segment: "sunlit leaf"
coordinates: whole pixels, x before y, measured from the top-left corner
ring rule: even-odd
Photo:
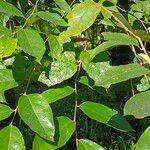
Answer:
[[[8,36],[3,36],[1,37],[0,38],[0,59],[6,57],[11,56],[9,55],[13,55],[12,54],[15,50],[17,46],[17,39],[12,38]]]
[[[4,128],[0,130],[0,149],[3,150],[25,150],[25,146],[23,138],[18,128],[14,126],[10,125],[6,127],[4,127]]]
[[[68,79],[72,77],[75,73],[77,69],[76,63],[75,60],[75,56],[74,52],[68,52],[66,51],[65,53],[61,55],[60,59],[51,63],[51,66],[50,71],[48,77],[46,73],[47,72],[42,72],[42,73],[39,78],[38,80],[49,86],[55,85],[62,82],[63,81]]]
[[[51,109],[48,103],[41,95],[37,94],[31,94],[29,95],[21,96],[19,100],[18,107],[18,111],[21,118],[31,129],[39,134],[39,135],[48,140],[52,140],[53,142],[55,131],[55,129],[53,119],[53,114]]]
[[[96,143],[88,139],[81,139],[79,140],[78,141],[78,150],[105,150],[105,149]]]
[[[72,10],[67,16],[68,22],[69,27],[68,27],[67,31],[61,33],[59,37],[60,40],[69,38],[70,37],[75,36],[79,34],[89,28],[94,22],[100,11],[100,7],[99,4],[96,3],[92,1],[87,1],[77,4],[76,5]]]

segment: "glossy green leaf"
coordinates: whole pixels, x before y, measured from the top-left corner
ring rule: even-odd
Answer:
[[[60,56],[63,50],[63,48],[61,44],[58,40],[56,36],[52,35],[51,34],[48,38],[48,40],[50,48],[50,56],[53,58],[59,59]]]
[[[61,55],[60,59],[51,63],[51,67],[48,78],[45,71],[43,71],[38,80],[49,86],[52,86],[62,82],[63,81],[68,79],[72,77],[75,73],[77,69],[76,63],[75,60],[75,54],[74,52],[70,52],[66,51],[67,52],[63,52],[65,53]]]
[[[41,94],[45,99],[46,100],[50,103],[52,103],[56,101],[64,98],[68,96],[74,92],[74,89],[69,86],[64,86],[66,87],[51,88],[45,91]]]
[[[6,34],[10,34],[11,33],[9,29],[0,24],[0,37],[6,35]]]
[[[70,37],[75,36],[79,34],[89,28],[94,22],[100,11],[100,5],[92,1],[87,1],[80,3],[75,5],[75,6],[72,10],[67,16],[68,22],[69,27],[68,27],[67,31],[61,33],[59,37],[60,40],[69,38]]]
[[[8,118],[13,111],[9,106],[2,104],[0,104],[0,121],[5,119]]]
[[[16,87],[18,85],[14,78],[11,70],[5,69],[0,69],[0,80],[1,78],[0,83],[0,91],[2,92],[9,89]]]
[[[73,122],[74,121],[64,116],[62,116],[57,118],[58,120],[59,135],[57,145],[59,147],[61,147],[66,144],[66,143],[70,138],[75,130],[75,123]]]
[[[86,115],[92,119],[96,120],[97,121],[105,124],[121,131],[127,132],[125,131],[131,131],[133,130],[131,126],[129,124],[117,111],[106,106],[98,103],[88,101],[83,103],[78,107],[86,114]]]
[[[54,150],[61,147],[65,145],[67,141],[68,141],[75,130],[75,123],[67,117],[63,116],[57,118],[58,124],[58,129],[56,131],[56,142],[54,143],[47,141],[36,135],[34,139],[33,145],[33,149],[31,150],[43,150],[45,148],[47,150]]]
[[[41,60],[45,52],[45,44],[43,40],[37,31],[30,28],[26,28],[28,29],[22,29],[22,30],[18,32],[18,40],[19,44],[25,53],[29,53],[28,54],[35,57],[39,61]]]
[[[56,13],[52,13],[47,11],[39,11],[41,12],[37,12],[36,15],[37,15],[42,19],[48,21],[50,21],[52,24],[62,26],[68,26],[68,25],[64,19]]]
[[[57,148],[58,147],[55,145],[53,145],[55,144],[49,141],[44,140],[44,139],[37,135],[35,135],[32,147],[32,150],[56,150]]]
[[[10,125],[11,126],[4,127],[4,128],[0,130],[0,149],[3,150],[25,150],[25,146],[23,138],[18,128],[14,126]]]
[[[11,16],[16,16],[23,17],[23,16],[22,12],[17,9],[16,7],[9,3],[4,1],[5,0],[0,0],[0,12],[3,13],[4,13]]]
[[[105,150],[105,149],[96,143],[88,139],[79,139],[78,142],[78,150]]]
[[[150,139],[149,141],[150,137],[150,127],[148,127],[141,136],[138,141],[135,147],[135,150],[148,150],[150,147]]]
[[[54,0],[57,5],[63,10],[66,12],[70,12],[71,10],[71,9],[67,2],[65,1],[67,0]]]
[[[15,50],[17,46],[17,40],[8,36],[4,36],[0,37],[0,59],[6,57],[7,57],[11,55],[12,55],[12,54]]]
[[[21,118],[31,129],[39,134],[39,135],[48,140],[53,140],[55,132],[55,129],[53,119],[53,114],[51,109],[48,103],[41,95],[37,94],[31,94],[29,95],[21,96],[19,99],[18,107],[18,111]]]
[[[131,64],[116,66],[111,66],[106,64],[108,63],[90,63],[83,69],[86,69],[87,72],[90,77],[91,78],[95,81],[95,85],[98,86],[102,86],[107,88],[112,84],[118,83],[130,79],[142,76],[142,75],[150,73],[150,70],[138,64]]]
[[[150,107],[149,103],[150,91],[146,91],[146,92],[139,93],[130,98],[126,103],[124,107],[124,115],[132,115],[136,117],[136,118],[140,118],[140,119],[145,117],[150,116]]]

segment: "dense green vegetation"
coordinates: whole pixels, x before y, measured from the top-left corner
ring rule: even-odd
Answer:
[[[33,0],[0,0],[0,129],[0,150],[57,150],[55,149],[65,150],[150,150],[150,91],[150,59],[149,55],[150,43],[150,0],[130,0],[126,1],[116,0]]]

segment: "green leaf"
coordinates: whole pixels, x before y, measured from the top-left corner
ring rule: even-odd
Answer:
[[[56,101],[64,98],[68,96],[74,92],[74,89],[69,86],[64,86],[66,87],[51,88],[45,91],[41,94],[45,99],[46,100],[50,103],[52,103]]]
[[[0,72],[0,80],[1,78],[0,83],[0,92],[2,92],[9,89],[16,87],[18,85],[14,78],[13,77],[12,71],[7,69],[1,69]]]
[[[0,59],[6,57],[11,56],[9,55],[13,55],[12,54],[15,50],[17,46],[17,39],[12,38],[8,36],[3,36],[1,37],[0,38]]]
[[[29,53],[28,54],[35,57],[36,59],[37,57],[37,61],[40,61],[42,58],[45,52],[45,44],[43,40],[37,31],[30,28],[26,28],[28,29],[21,29],[23,30],[19,31],[17,37],[18,35],[18,40],[19,44],[25,53]]]
[[[56,13],[52,13],[47,11],[40,11],[35,14],[37,15],[42,19],[48,21],[50,21],[52,24],[60,26],[68,26],[68,25],[64,19]]]
[[[25,150],[25,146],[23,138],[18,128],[14,126],[10,125],[11,126],[8,126],[0,130],[0,146],[1,150]]]
[[[49,37],[48,35],[48,40],[50,48],[50,56],[53,58],[59,59],[60,56],[63,50],[63,48],[59,41],[58,40],[56,36],[52,35],[50,35]]]
[[[95,85],[97,86],[101,86],[107,88],[112,84],[114,84],[134,78],[142,76],[142,75],[150,73],[150,70],[149,70],[142,66],[138,64],[131,64],[116,66],[110,66],[103,62],[104,63],[90,63],[85,67],[84,68],[90,77],[91,78],[95,81]]]
[[[61,33],[59,37],[60,40],[70,38],[68,37],[76,36],[90,27],[94,22],[100,11],[100,5],[92,1],[87,1],[80,3],[75,5],[75,6],[72,10],[67,16],[68,22],[69,27],[68,27],[67,31]]]
[[[18,107],[18,111],[21,118],[31,129],[39,134],[39,135],[48,140],[53,140],[55,132],[55,129],[53,120],[53,116],[52,111],[48,103],[41,95],[37,94],[31,94],[29,95],[21,96],[19,99]]]
[[[47,141],[36,135],[34,139],[33,145],[33,149],[31,150],[44,150],[42,149],[49,150],[54,150],[61,147],[65,145],[67,141],[68,141],[75,130],[75,123],[67,117],[63,116],[57,118],[58,123],[58,127],[56,134],[57,134],[56,137],[57,135],[56,141],[57,142],[53,143],[49,141]]]
[[[0,37],[6,35],[7,34],[11,34],[11,31],[7,28],[0,24]]]
[[[88,101],[83,103],[78,107],[86,114],[86,115],[92,119],[96,120],[97,121],[105,124],[121,131],[127,132],[125,131],[131,131],[133,130],[131,126],[129,124],[117,111],[106,106],[98,103]]]
[[[2,104],[0,104],[0,121],[5,119],[8,118],[13,111],[9,106]]]
[[[67,2],[65,1],[67,0],[54,0],[57,5],[63,10],[66,12],[70,12],[71,10],[71,9]]]
[[[150,127],[148,127],[141,136],[138,141],[136,145],[135,150],[148,150],[150,147],[150,139],[149,141],[150,137]]]
[[[52,143],[49,141],[47,141],[42,138],[36,134],[34,138],[33,145],[32,146],[32,150],[56,150],[57,146]]]
[[[145,117],[150,116],[150,107],[149,103],[150,91],[145,91],[147,92],[143,92],[135,95],[129,99],[126,103],[124,107],[124,115],[131,115],[135,116],[135,117],[140,119]]]
[[[60,56],[60,59],[51,63],[51,67],[50,69],[49,76],[47,76],[45,71],[43,71],[38,80],[49,86],[52,86],[62,82],[63,81],[68,79],[72,77],[76,72],[77,68],[75,60],[75,54],[74,52],[70,52],[66,51],[65,53]]]
[[[0,92],[0,102],[2,103],[6,102],[5,95],[4,97],[4,92]]]
[[[81,139],[79,140],[78,141],[78,150],[105,150],[105,149],[96,143],[88,139]]]
[[[135,30],[133,31],[135,35],[136,34],[139,38],[140,37],[142,41],[150,42],[150,34],[143,30],[137,29],[139,30]]]
[[[110,48],[112,48],[116,46],[124,45],[131,46],[129,45],[134,45],[139,46],[138,41],[132,37],[123,33],[116,33],[108,32],[104,32],[103,35],[105,40],[109,40],[105,42],[96,47],[95,49],[88,51],[91,55],[91,59],[92,59],[97,55],[102,52],[108,50]]]
[[[73,120],[71,120],[68,118],[64,116],[59,117],[57,118],[58,120],[59,131],[59,135],[58,139],[57,146],[60,147],[64,146],[66,143],[70,138],[75,130],[75,122],[74,124]]]
[[[23,16],[22,12],[17,9],[16,7],[9,3],[4,1],[5,0],[0,0],[0,12],[3,13],[8,14],[6,15],[14,16],[23,17]]]
[[[133,45],[139,46],[138,41],[134,38],[126,34],[122,33],[115,33],[109,32],[105,32],[101,34],[104,36],[104,40],[115,41],[119,43],[120,41],[121,45],[130,45],[128,46]]]

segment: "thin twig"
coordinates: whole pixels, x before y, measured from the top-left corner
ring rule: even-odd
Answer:
[[[79,61],[77,73],[75,79],[74,90],[75,96],[75,100],[74,109],[73,120],[75,123],[76,125],[77,123],[77,119],[76,121],[77,116],[77,112],[78,102],[78,79],[80,72],[82,62],[80,61]],[[75,137],[76,149],[78,147],[77,142],[77,129],[75,132]]]
[[[131,35],[137,39],[140,45],[141,49],[145,54],[145,56],[146,54],[148,58],[149,56],[142,42],[141,38],[134,33],[125,26],[113,13],[106,8],[102,6],[103,11],[104,10],[118,22],[124,29],[126,31]]]
[[[22,27],[13,33],[14,34],[18,33],[19,31],[25,28],[29,20],[32,16],[34,14],[35,10],[37,7],[39,0],[37,0],[34,7],[33,6],[33,10],[29,16],[27,17],[25,22]]]
[[[27,91],[28,90],[31,79],[32,76],[35,69],[36,68],[33,68],[29,77],[27,83],[25,91],[23,95],[26,95]]]
[[[18,105],[14,111],[13,117],[10,123],[11,126],[15,118],[18,108]]]

